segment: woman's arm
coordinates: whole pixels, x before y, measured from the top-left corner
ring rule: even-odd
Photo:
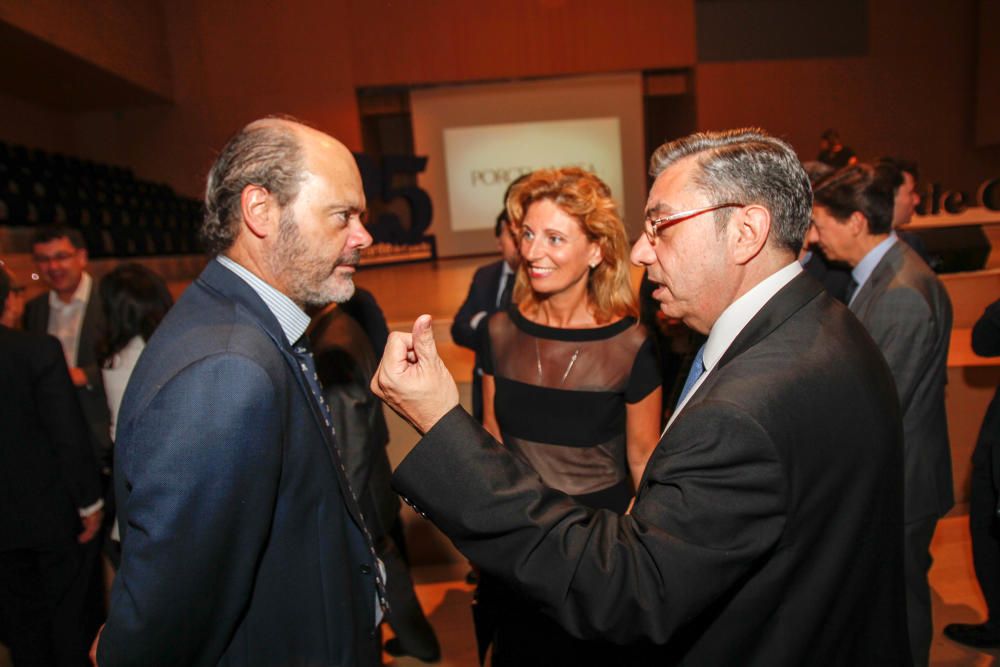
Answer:
[[[627,458],[633,485],[633,491],[637,488],[649,458],[660,438],[662,388],[656,388],[645,397],[636,403],[627,404]]]
[[[492,375],[483,373],[482,378],[483,420],[483,426],[497,441],[502,443],[502,439],[499,427],[497,421],[494,407],[495,389],[494,377]]]

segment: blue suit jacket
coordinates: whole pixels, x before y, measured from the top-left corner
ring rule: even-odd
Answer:
[[[504,260],[500,259],[476,270],[466,298],[454,318],[451,330],[452,338],[456,344],[474,350],[476,355],[472,386],[473,392],[473,414],[478,421],[482,420],[483,409],[482,404],[482,382],[481,337],[489,316],[481,318],[476,327],[472,327],[471,320],[476,314],[484,311],[489,315],[497,311],[497,296],[503,271]],[[516,278],[512,275],[509,280]]]
[[[120,412],[115,473],[123,548],[122,564],[113,588],[110,614],[99,645],[100,665],[376,665],[373,565],[357,507],[333,458],[333,435],[324,423],[279,324],[254,291],[228,269],[213,261],[182,296],[149,342],[131,378]]]

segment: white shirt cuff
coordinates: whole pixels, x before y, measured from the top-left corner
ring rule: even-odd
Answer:
[[[79,508],[78,512],[80,517],[85,518],[103,509],[104,505],[103,499],[98,499],[95,503],[83,508]]]
[[[485,311],[480,311],[473,316],[470,320],[470,325],[472,329],[476,329],[481,321],[489,314]]]

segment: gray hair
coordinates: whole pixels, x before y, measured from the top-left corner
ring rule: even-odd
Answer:
[[[207,252],[213,257],[233,245],[240,231],[240,213],[242,190],[249,185],[259,185],[274,195],[282,209],[293,202],[298,194],[304,171],[304,151],[293,129],[283,123],[263,123],[254,121],[242,129],[227,142],[209,172],[205,196],[205,215],[201,230],[201,237]]]
[[[793,149],[785,142],[771,136],[759,128],[743,128],[718,132],[700,132],[664,144],[655,151],[650,160],[650,175],[655,178],[676,162],[689,156],[697,155],[698,172],[693,176],[692,182],[716,203],[732,202],[746,205],[757,204],[770,211],[772,223],[770,236],[775,244],[798,253],[811,221],[812,195],[809,179]],[[717,230],[723,230],[733,210],[722,209],[714,213]]]

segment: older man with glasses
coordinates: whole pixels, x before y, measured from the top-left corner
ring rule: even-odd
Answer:
[[[392,334],[373,388],[425,435],[396,471],[394,484],[409,502],[439,526],[473,562],[523,591],[573,634],[623,643],[621,664],[762,665],[842,664],[897,665],[909,663],[902,581],[902,493],[900,420],[891,376],[879,352],[858,321],[802,269],[795,259],[810,221],[811,193],[808,179],[791,147],[757,129],[696,134],[664,145],[653,155],[646,230],[632,249],[632,260],[647,267],[663,312],[708,336],[689,379],[687,392],[649,460],[632,509],[627,515],[589,509],[544,486],[524,463],[496,444],[458,405],[457,389],[436,353],[428,316],[417,318],[412,334]]]

